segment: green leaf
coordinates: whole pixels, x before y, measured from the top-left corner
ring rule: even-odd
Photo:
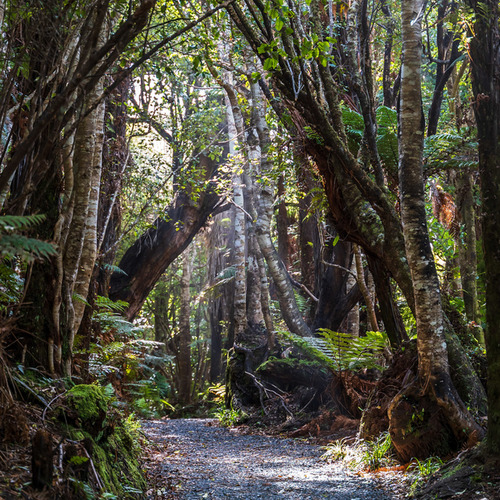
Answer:
[[[272,70],[276,68],[278,64],[278,62],[276,59],[272,58],[269,58],[264,61],[264,70],[268,71]]]
[[[251,77],[252,82],[257,82],[261,77],[261,73],[259,72],[252,72]]]

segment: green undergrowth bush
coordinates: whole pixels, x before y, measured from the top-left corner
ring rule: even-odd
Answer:
[[[209,387],[205,399],[209,399],[212,407],[209,412],[209,415],[218,419],[220,424],[224,427],[231,427],[243,421],[247,415],[240,409],[231,407],[227,409],[225,402],[226,390],[226,386],[222,384],[217,384]]]
[[[98,381],[105,386],[110,380],[123,398],[123,402],[138,415],[145,418],[157,418],[165,415],[172,407],[167,400],[171,392],[171,387],[165,375],[167,366],[171,364],[174,358],[162,352],[165,344],[144,338],[148,335],[144,327],[139,327],[126,320],[122,314],[128,304],[119,300],[115,302],[105,297],[98,296],[95,301],[94,311],[92,319],[94,330],[100,334],[88,347],[76,349],[81,364],[85,366],[90,378]],[[77,342],[84,343],[82,339],[77,338]]]
[[[425,460],[412,459],[409,464],[402,466],[396,459],[389,432],[384,432],[376,439],[371,441],[359,439],[353,442],[343,439],[332,442],[324,447],[324,453],[321,458],[329,462],[342,461],[351,469],[357,472],[364,471],[376,471],[384,468],[404,471],[404,483],[408,485],[409,496],[412,496],[423,483],[443,465],[443,461],[438,457],[430,457]]]

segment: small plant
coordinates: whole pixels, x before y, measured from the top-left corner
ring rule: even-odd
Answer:
[[[346,443],[345,439],[341,439],[329,444],[324,447],[325,453],[321,457],[321,459],[329,462],[334,461],[346,460],[351,453],[352,448]]]
[[[232,408],[230,409],[224,408],[220,408],[214,411],[214,416],[218,419],[220,424],[224,427],[229,427],[233,426],[239,422],[242,418],[244,414],[241,410]]]
[[[230,427],[236,424],[244,417],[244,413],[240,409],[236,409],[232,407],[228,409],[224,405],[226,388],[225,385],[219,384],[209,387],[208,391],[213,396],[213,402],[217,404],[216,408],[211,414],[218,419],[220,424],[224,427]]]
[[[410,495],[413,495],[417,489],[426,478],[434,473],[443,465],[443,461],[438,457],[430,457],[425,460],[421,461],[415,458],[410,467],[409,472],[412,478],[410,489]]]
[[[389,432],[384,432],[374,441],[365,441],[364,444],[365,449],[362,455],[362,462],[366,468],[373,471],[385,466],[391,465],[394,461],[391,451],[392,443]]]
[[[392,444],[389,432],[385,432],[374,441],[359,440],[352,444],[348,444],[345,440],[336,441],[326,446],[325,451],[321,458],[328,461],[336,461],[341,460],[347,464],[352,470],[376,470],[385,467],[394,465],[395,461],[392,455]]]
[[[34,259],[47,258],[56,254],[57,250],[52,244],[38,239],[28,237],[20,234],[43,222],[46,217],[40,214],[24,216],[7,215],[0,216],[0,256],[8,258],[19,257],[26,261],[30,261]]]

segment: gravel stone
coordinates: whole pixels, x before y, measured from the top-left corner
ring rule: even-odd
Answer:
[[[307,443],[303,440],[255,435],[239,435],[236,430],[219,427],[215,419],[176,419],[172,420],[151,420],[143,423],[143,429],[148,438],[156,444],[158,453],[154,461],[155,475],[166,477],[176,492],[167,498],[192,499],[243,499],[248,500],[271,499],[288,499],[299,500],[320,499],[343,500],[384,500],[397,498],[373,477],[363,477],[348,470],[340,463],[330,463],[320,460],[323,450],[318,446]],[[152,495],[147,498],[159,498]]]

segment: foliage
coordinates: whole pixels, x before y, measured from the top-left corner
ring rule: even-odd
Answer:
[[[358,440],[353,444],[349,444],[346,440],[339,440],[329,444],[324,447],[325,451],[321,458],[328,461],[337,461],[341,460],[346,463],[352,469],[357,471],[366,470],[374,471],[384,467],[390,466],[396,463],[393,453],[391,438],[389,432],[384,432],[376,439],[372,441]]]
[[[213,412],[214,416],[218,419],[220,424],[224,427],[229,427],[233,426],[239,422],[244,417],[244,413],[239,409],[229,408],[231,409],[225,408],[219,408]]]
[[[137,459],[141,454],[141,444],[140,425],[135,419],[133,415],[126,416],[117,408],[115,397],[105,388],[96,384],[88,385],[83,384],[74,387],[67,393],[67,400],[69,407],[76,411],[77,420],[71,420],[62,407],[64,421],[68,423],[68,432],[73,440],[91,442],[88,452],[107,493],[116,495],[120,498],[137,498],[137,495],[142,495],[146,485]]]
[[[433,172],[442,171],[450,169],[462,170],[469,169],[473,170],[477,169],[478,162],[477,153],[477,143],[475,139],[471,137],[467,130],[462,130],[460,134],[445,132],[428,137],[424,140],[424,153],[427,172]]]
[[[318,333],[323,337],[301,337],[290,335],[294,343],[319,360],[326,364],[332,369],[336,371],[349,370],[358,370],[364,368],[371,368],[384,369],[381,363],[381,359],[384,349],[388,348],[388,340],[387,335],[383,332],[367,332],[366,336],[357,338],[348,333],[336,332],[326,329],[320,329]]]
[[[411,484],[409,494],[412,495],[427,478],[431,475],[438,471],[443,464],[442,458],[433,456],[421,461],[416,458],[411,464],[408,471],[411,478]]]
[[[0,217],[0,255],[9,259],[15,257],[19,257],[24,260],[32,260],[36,258],[47,258],[57,253],[56,248],[51,244],[34,238],[30,238],[19,233],[42,223],[45,219],[44,215],[15,216],[13,215],[4,215]]]
[[[226,387],[222,384],[216,384],[208,388],[208,395],[211,396],[212,401],[216,406],[210,413],[212,416],[218,419],[220,424],[224,427],[230,427],[241,421],[245,416],[241,409],[237,408],[226,408],[225,403]]]

